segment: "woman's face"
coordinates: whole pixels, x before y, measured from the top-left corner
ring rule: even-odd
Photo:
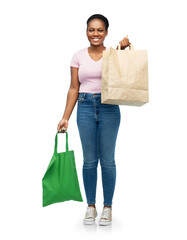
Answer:
[[[88,25],[86,33],[89,41],[90,41],[91,45],[97,46],[102,45],[103,45],[104,40],[106,36],[108,33],[109,32],[105,30],[105,25],[103,21],[99,19],[94,19],[90,21]]]

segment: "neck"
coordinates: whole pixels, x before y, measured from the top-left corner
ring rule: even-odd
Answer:
[[[106,48],[103,44],[98,46],[92,45],[90,45],[89,50],[93,52],[101,52],[106,49]]]

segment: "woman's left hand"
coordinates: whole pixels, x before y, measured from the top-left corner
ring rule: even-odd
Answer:
[[[128,40],[128,35],[124,38],[122,38],[124,39],[119,42],[121,49],[122,50],[123,50],[130,45],[129,38]],[[118,45],[116,49],[118,50]]]

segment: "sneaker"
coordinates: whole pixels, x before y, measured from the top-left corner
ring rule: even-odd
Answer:
[[[84,220],[83,219],[84,224],[91,225],[89,224],[94,224],[95,223],[95,219],[97,215],[97,212],[95,207],[89,207],[88,205],[87,209]]]
[[[106,225],[110,225],[112,220],[112,208],[104,207],[102,212],[101,217],[99,221],[99,225],[106,226]]]

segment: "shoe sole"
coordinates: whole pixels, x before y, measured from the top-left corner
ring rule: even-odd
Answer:
[[[86,225],[91,225],[95,224],[95,220],[91,221],[87,221],[85,220],[82,222]]]
[[[102,226],[106,226],[111,225],[111,221],[99,221],[99,225]]]
[[[88,221],[90,220],[85,220],[84,218],[83,223],[86,225],[91,225],[95,224],[95,219]],[[96,214],[95,218],[96,218],[98,214],[97,215],[97,211]]]

